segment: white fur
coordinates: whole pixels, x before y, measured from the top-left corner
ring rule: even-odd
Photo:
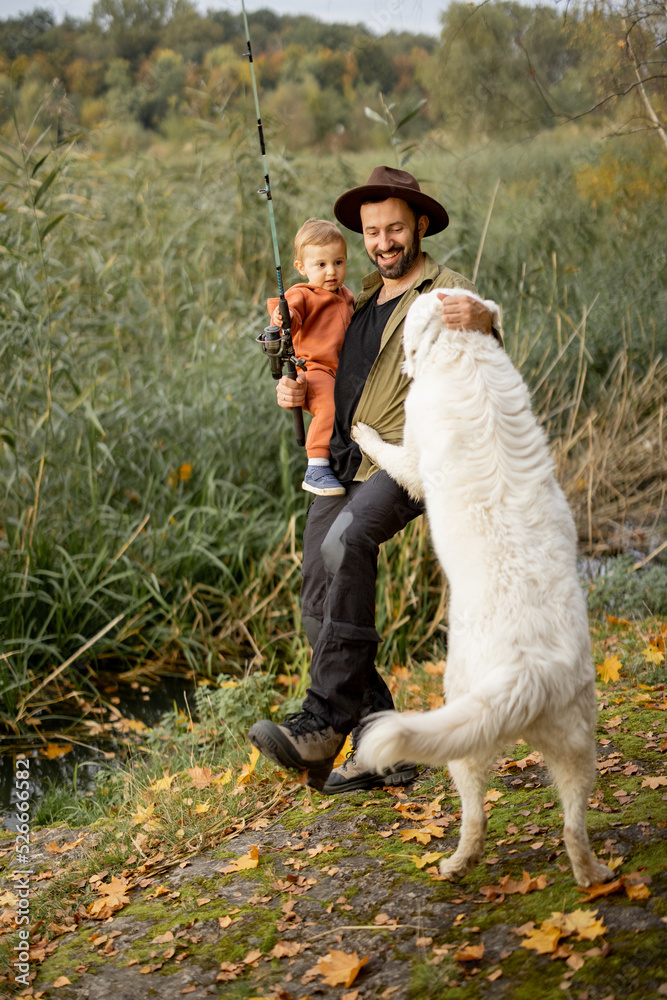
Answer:
[[[368,726],[357,753],[361,766],[382,769],[405,759],[448,766],[462,800],[461,840],[454,855],[440,863],[441,873],[453,876],[467,873],[482,856],[486,830],[483,797],[488,769],[499,747],[521,736],[542,752],[558,788],[564,808],[564,839],[577,882],[584,886],[611,878],[611,871],[595,859],[588,842],[585,814],[595,775],[594,732],[597,706],[586,607],[576,568],[576,533],[571,513],[556,479],[545,436],[532,414],[528,389],[496,339],[478,332],[446,329],[441,322],[441,300],[434,291],[420,296],[408,312],[404,332],[405,370],[413,379],[407,400],[403,446],[386,444],[372,428],[358,423],[352,433],[362,450],[414,496],[424,498],[434,546],[451,588],[444,706],[432,712],[411,714],[384,713]]]

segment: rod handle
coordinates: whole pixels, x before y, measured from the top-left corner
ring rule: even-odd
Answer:
[[[298,446],[303,447],[305,444],[305,433],[302,407],[296,407],[292,409],[295,436]],[[296,381],[297,375],[296,367],[292,359],[286,360],[286,374],[289,379]]]
[[[297,407],[292,409],[295,434],[298,446],[303,447],[305,444],[305,433],[302,407]],[[279,300],[279,309],[282,320],[282,327],[283,333],[290,337],[289,342],[291,345],[291,323],[288,304],[285,297],[282,294]],[[292,350],[291,356],[288,356],[286,360],[286,374],[289,379],[296,381],[297,373]]]

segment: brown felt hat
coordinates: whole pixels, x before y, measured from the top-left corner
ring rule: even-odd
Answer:
[[[422,192],[418,181],[409,172],[386,166],[378,166],[372,172],[366,184],[352,189],[342,194],[334,204],[334,215],[345,227],[361,234],[363,230],[360,214],[360,207],[367,202],[381,201],[390,198],[398,198],[404,200],[428,217],[429,225],[425,236],[430,236],[442,231],[448,226],[449,218],[444,208],[434,199]]]

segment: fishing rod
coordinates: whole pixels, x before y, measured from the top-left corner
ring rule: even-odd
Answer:
[[[290,314],[284,291],[278,241],[260,109],[258,91],[251,46],[249,29],[244,0],[241,0],[244,25],[246,34],[247,50],[244,54],[249,59],[253,92],[257,119],[258,133],[264,173],[265,186],[256,193],[266,196],[267,200],[274,257],[279,293],[279,302],[278,306],[282,320],[282,328],[272,325],[266,327],[262,335],[256,338],[264,353],[268,356],[272,377],[276,380],[281,379],[284,365],[288,379],[296,380],[297,373],[296,366],[305,369],[304,360],[296,358],[292,342]],[[305,445],[305,436],[302,407],[292,408],[295,435],[299,446]]]

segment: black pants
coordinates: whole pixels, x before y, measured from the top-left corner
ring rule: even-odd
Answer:
[[[313,646],[311,682],[303,707],[333,726],[336,731],[347,734],[369,713],[394,708],[391,693],[375,668],[375,657],[380,639],[375,626],[376,577],[379,546],[422,512],[422,505],[416,502],[382,470],[366,481],[350,483],[346,497],[316,497],[309,508],[304,536],[302,599],[302,615],[307,635]]]

